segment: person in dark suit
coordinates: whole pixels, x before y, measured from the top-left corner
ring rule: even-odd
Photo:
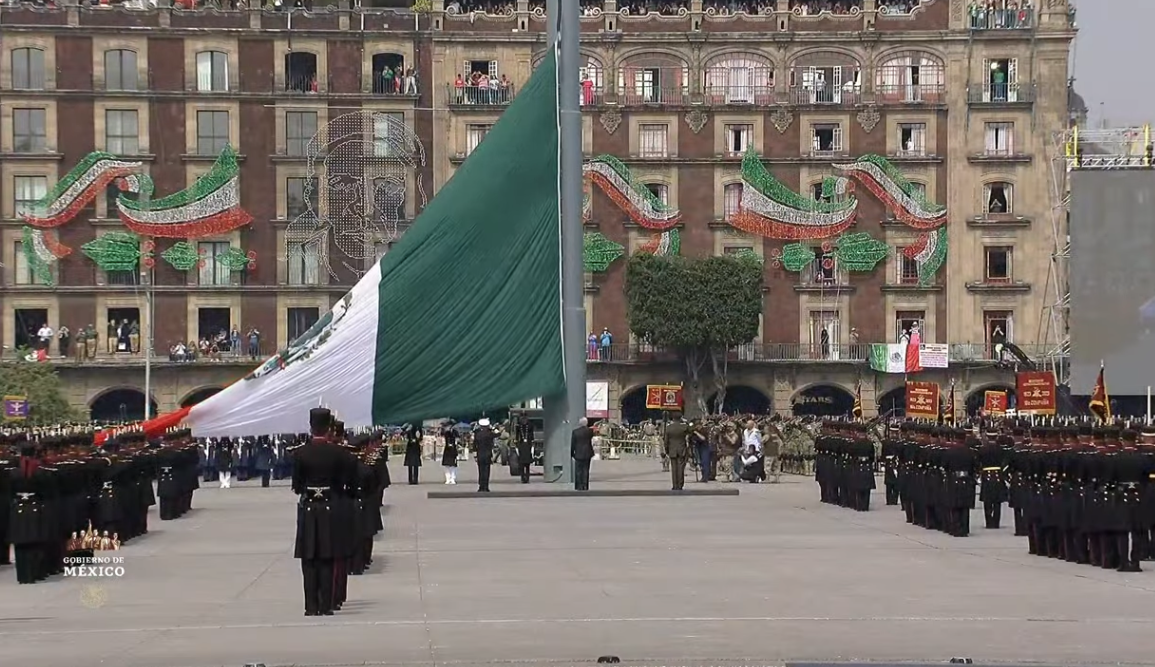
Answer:
[[[419,476],[421,464],[423,432],[419,425],[412,425],[406,429],[406,446],[404,458],[404,463],[408,472],[408,484],[415,485],[419,483]]]
[[[584,417],[579,420],[579,426],[572,431],[571,438],[571,456],[575,463],[574,478],[574,490],[589,491],[590,466],[595,452],[593,444],[594,432],[588,425],[588,420]]]
[[[489,492],[490,473],[493,460],[493,454],[495,435],[490,426],[490,419],[482,418],[478,423],[478,427],[474,435],[474,445],[478,469],[478,492]]]
[[[299,495],[294,557],[301,560],[304,585],[305,616],[333,615],[336,604],[334,598],[334,564],[336,559],[344,557],[342,547],[345,541],[340,533],[345,528],[338,515],[339,495],[343,493],[356,471],[356,462],[352,455],[340,446],[330,441],[333,420],[331,412],[324,408],[316,408],[310,411],[311,440],[293,451],[292,489]]]
[[[527,415],[522,415],[515,426],[514,432],[520,478],[523,485],[530,481],[530,472],[533,460],[534,428]]]
[[[667,424],[663,435],[666,453],[670,461],[670,467],[672,478],[672,490],[679,491],[684,490],[685,472],[689,450],[688,439],[690,431],[690,427],[681,417],[680,413],[673,413],[670,417],[674,420]]]

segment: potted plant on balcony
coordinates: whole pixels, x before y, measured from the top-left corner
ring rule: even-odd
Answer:
[[[433,10],[432,0],[414,0],[411,9],[414,13],[415,17],[415,30],[420,30],[421,16],[428,18]]]

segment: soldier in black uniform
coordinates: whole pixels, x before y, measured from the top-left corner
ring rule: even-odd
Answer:
[[[664,431],[663,438],[666,453],[669,458],[672,482],[672,490],[677,491],[684,490],[685,478],[685,471],[689,454],[689,437],[690,427],[681,417],[680,413],[671,413],[672,421],[667,424]]]
[[[876,481],[874,473],[875,465],[875,448],[873,442],[868,438],[866,427],[860,424],[847,424],[850,451],[848,459],[848,482],[850,501],[848,506],[858,511],[868,511],[870,506],[870,499],[872,491],[876,488]]]
[[[343,492],[354,467],[350,454],[329,440],[333,421],[331,412],[324,408],[314,408],[310,413],[311,440],[293,451],[292,489],[299,495],[297,527],[294,555],[301,560],[304,583],[305,616],[332,615],[334,611],[334,561],[343,556],[341,536],[337,534],[342,528],[336,507],[337,495]]]
[[[422,428],[418,425],[409,425],[405,430],[406,445],[403,463],[407,469],[408,475],[408,484],[415,485],[419,483],[419,475],[422,462],[422,455],[423,433]]]
[[[10,479],[17,467],[17,458],[8,451],[8,438],[6,434],[0,436],[0,566],[11,565],[11,543],[9,537],[9,514],[13,499]]]
[[[944,502],[946,516],[945,529],[948,534],[957,537],[967,537],[970,533],[970,510],[974,507],[976,486],[974,477],[977,443],[969,443],[962,440],[963,436],[961,432],[952,430],[943,435],[951,441],[943,449],[946,497]]]
[[[1115,549],[1119,556],[1119,572],[1141,572],[1140,562],[1146,554],[1149,525],[1144,514],[1142,487],[1149,482],[1151,474],[1155,474],[1155,469],[1150,458],[1139,451],[1137,446],[1138,434],[1132,430],[1126,430],[1121,433],[1122,447],[1114,461],[1116,492],[1117,520],[1114,527]]]
[[[1009,494],[1004,477],[1007,464],[1007,451],[1012,443],[1011,439],[996,432],[987,432],[986,441],[979,449],[978,456],[981,473],[980,499],[983,505],[985,524],[986,529],[998,529],[1000,525],[1002,504],[1007,501]]]
[[[494,451],[495,435],[490,426],[490,419],[482,418],[478,423],[478,427],[474,434],[473,439],[478,469],[479,492],[490,492],[489,484]]]
[[[517,468],[521,483],[526,484],[530,482],[530,474],[533,461],[534,429],[527,415],[522,414],[513,429],[517,460]]]
[[[881,452],[883,460],[884,476],[885,499],[887,507],[899,505],[900,496],[899,489],[899,468],[901,444],[898,439],[899,431],[897,427],[892,425],[888,428],[887,437],[883,440]]]

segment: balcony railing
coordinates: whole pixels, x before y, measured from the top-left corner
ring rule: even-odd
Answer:
[[[215,353],[203,354],[198,350],[195,355],[186,355],[179,359],[169,352],[168,346],[156,341],[151,361],[154,364],[173,364],[180,363],[256,365],[279,351],[271,342],[263,341],[259,344],[255,362],[249,353],[247,341],[242,338],[239,350],[231,350],[227,344]],[[81,352],[76,339],[72,339],[66,350],[60,348],[59,340],[51,341],[46,362],[67,365],[142,365],[146,362],[143,348],[133,352],[108,352],[105,338],[103,333],[97,341],[93,357]],[[6,347],[1,358],[4,362],[24,361],[24,356],[32,352],[31,348],[12,349]],[[143,346],[144,339],[138,339]]]
[[[688,103],[690,95],[687,88],[683,86],[670,86],[666,87],[650,86],[623,86],[619,91],[619,103],[628,106],[651,105],[680,105]]]
[[[374,95],[387,95],[418,96],[417,80],[416,77],[406,77],[406,76],[386,78],[381,71],[374,72],[372,91]]]
[[[704,91],[706,104],[713,105],[752,105],[763,106],[772,105],[775,101],[774,96],[775,90],[772,85],[731,85],[706,85]]]
[[[872,344],[863,343],[849,344],[833,343],[829,344],[813,343],[750,343],[730,350],[730,360],[752,362],[833,362],[868,363],[871,357]],[[585,348],[587,363],[628,363],[673,362],[678,359],[674,353],[644,345],[632,344],[615,344],[608,347]],[[990,343],[953,343],[948,345],[948,354],[950,363],[995,363],[1004,359],[999,359],[995,346]],[[1019,344],[1019,348],[1032,360],[1054,355],[1054,346]],[[1005,360],[1011,360],[1004,351]]]
[[[893,104],[897,103],[910,104],[936,104],[945,103],[945,84],[879,84],[875,86],[875,91],[878,101],[884,104]]]
[[[1034,28],[1035,24],[1033,10],[1028,8],[1018,9],[985,9],[977,5],[971,5],[969,24],[971,30],[981,31],[992,30],[1021,30]]]
[[[861,99],[861,90],[859,86],[851,84],[841,86],[831,87],[794,86],[790,90],[790,103],[797,105],[858,105]]]
[[[319,84],[315,73],[310,74],[290,74],[286,76],[285,85],[285,90],[290,92],[309,93],[317,93]]]
[[[1030,103],[1034,101],[1034,84],[1017,82],[1009,83],[995,83],[973,84],[968,88],[968,102],[975,104],[1005,104]]]
[[[450,105],[457,106],[467,106],[471,105],[486,106],[504,106],[510,104],[515,96],[515,88],[509,85],[497,87],[481,86],[457,86],[450,83],[447,87],[447,94],[449,95]]]

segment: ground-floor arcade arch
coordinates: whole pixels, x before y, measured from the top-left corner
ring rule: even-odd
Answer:
[[[760,415],[771,413],[772,399],[759,389],[745,385],[727,386],[722,408],[723,413],[729,415],[751,414]],[[707,408],[711,414],[717,413],[717,392],[708,397]]]
[[[115,387],[107,390],[96,396],[89,405],[90,419],[97,422],[117,422],[141,420],[145,418],[145,395],[141,390],[129,387]],[[149,415],[154,417],[158,414],[156,400],[149,399]]]
[[[816,383],[802,389],[795,393],[792,399],[792,411],[795,416],[808,416],[829,418],[850,416],[853,410],[854,402],[854,395],[844,387],[835,384],[825,383]]]
[[[663,412],[656,410],[646,409],[647,385],[639,385],[624,392],[620,400],[621,420],[622,424],[636,424],[649,419],[660,420]]]
[[[878,399],[878,412],[879,416],[887,418],[901,418],[905,417],[906,398],[906,389],[904,384],[880,395]]]
[[[224,389],[219,386],[209,386],[197,389],[191,392],[180,401],[180,408],[186,408],[191,407],[213,396]]]

